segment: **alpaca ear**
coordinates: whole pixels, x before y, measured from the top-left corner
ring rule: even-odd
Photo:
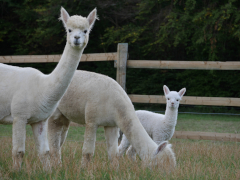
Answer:
[[[66,24],[70,16],[69,15],[67,11],[62,7],[61,8],[61,15],[59,19],[62,20],[63,23],[66,28]]]
[[[163,88],[165,96],[168,94],[169,94],[170,90],[169,89],[165,84],[163,87]]]
[[[92,11],[91,11],[87,18],[88,21],[90,26],[90,30],[91,30],[94,24],[96,19],[98,19],[97,14],[97,9],[96,8]]]
[[[179,97],[183,97],[184,93],[185,95],[186,89],[187,88],[183,88],[177,93],[181,96]]]
[[[156,155],[160,152],[164,150],[168,144],[168,143],[169,142],[165,141],[163,142],[158,146],[156,151],[155,154]]]

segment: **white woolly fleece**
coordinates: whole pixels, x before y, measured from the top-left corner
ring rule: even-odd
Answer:
[[[88,35],[85,35],[81,28],[75,28],[73,33],[67,35],[67,42],[60,60],[58,64],[51,74],[46,75],[35,69],[31,68],[23,68],[6,65],[0,63],[0,80],[0,124],[13,124],[13,148],[12,152],[14,168],[20,170],[22,161],[25,151],[26,129],[26,124],[31,124],[37,149],[40,159],[44,166],[44,170],[50,171],[49,153],[49,149],[47,135],[47,120],[49,117],[56,109],[60,100],[66,91],[71,81],[82,55],[83,51],[87,44],[88,40]],[[61,19],[65,27],[69,18],[71,27],[76,23],[75,27],[78,27],[83,24],[86,28],[94,22],[96,18],[96,10],[92,12],[88,18],[76,17],[70,18],[67,12],[64,8],[61,8]],[[77,39],[81,36],[81,40]]]
[[[174,133],[177,122],[178,111],[179,103],[182,97],[185,93],[186,92],[186,88],[181,89],[179,92],[174,91],[170,91],[167,86],[164,86],[164,91],[166,99],[167,105],[166,103],[166,108],[165,115],[151,112],[150,111],[140,110],[136,111],[136,115],[137,115],[141,123],[147,132],[150,137],[152,138],[155,143],[159,144],[164,141],[170,140]],[[120,145],[119,146],[119,152],[121,156],[122,156],[130,145],[125,135],[124,134]],[[127,153],[131,156],[132,159],[135,159],[136,152],[132,149]]]
[[[87,29],[89,28],[89,23],[86,17],[79,16],[77,15],[73,15],[75,16],[71,16],[68,20],[66,24],[67,24],[67,27],[72,28]]]
[[[104,126],[106,142],[107,144],[109,159],[113,161],[118,155],[118,127],[122,130],[143,161],[148,163],[155,160],[160,163],[161,163],[160,159],[158,158],[166,147],[167,142],[160,145],[158,145],[152,140],[144,129],[137,116],[135,110],[131,101],[126,93],[116,81],[106,76],[91,72],[83,71],[76,71],[71,83],[67,91],[60,102],[58,107],[53,116],[49,118],[49,127],[48,131],[50,146],[50,152],[53,158],[54,156],[57,162],[61,162],[61,148],[65,140],[69,126],[70,121],[80,124],[85,124],[84,144],[82,150],[82,167],[86,167],[94,153],[96,137],[96,133],[98,126]]]

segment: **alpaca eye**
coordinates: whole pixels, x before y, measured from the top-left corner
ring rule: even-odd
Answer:
[[[170,98],[167,99],[170,100]]]
[[[87,30],[84,30],[85,35],[87,32]]]
[[[177,101],[179,101],[178,98]]]
[[[68,30],[70,34],[72,31],[71,29]]]

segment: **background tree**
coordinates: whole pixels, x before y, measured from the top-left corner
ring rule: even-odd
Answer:
[[[220,1],[216,0],[143,0],[121,0],[117,1],[105,0],[100,1],[94,0],[40,0],[1,0],[0,5],[0,55],[61,54],[65,44],[65,40],[63,36],[66,32],[58,20],[60,7],[62,6],[67,9],[70,15],[79,14],[86,16],[93,8],[97,7],[100,21],[97,21],[91,33],[91,39],[84,53],[111,52],[115,52],[117,47],[117,43],[129,43],[129,59],[169,60],[210,61],[239,61],[240,35],[240,1],[234,0],[224,0]],[[240,97],[240,72],[232,71],[175,70],[158,70],[136,69],[127,69],[127,92],[141,94],[163,94],[162,88],[163,84],[167,84],[169,88],[178,90],[185,86],[187,89],[187,95],[197,96]],[[115,70],[112,62],[81,63],[79,68],[97,72],[108,75],[115,78]],[[50,64],[16,64],[19,66],[33,66],[46,73],[51,72],[55,65],[55,62]]]

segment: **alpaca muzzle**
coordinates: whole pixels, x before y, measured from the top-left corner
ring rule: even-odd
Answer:
[[[79,39],[76,39],[75,37],[74,44],[74,45],[79,46],[81,44]]]

